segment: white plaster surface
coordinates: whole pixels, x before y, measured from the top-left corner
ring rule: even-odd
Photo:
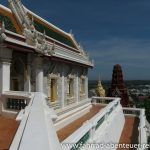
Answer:
[[[23,137],[20,137],[20,144],[17,150],[59,150],[61,149],[60,144],[57,137],[56,132],[51,119],[51,111],[48,110],[50,110],[45,103],[45,98],[43,94],[41,93],[36,93],[32,104],[31,105],[31,109],[28,116],[26,123],[24,127],[23,133],[20,135]],[[14,149],[9,149],[12,150],[16,150]]]
[[[1,82],[1,92],[3,93],[5,91],[9,91],[10,87],[10,63],[8,62],[2,62],[1,67],[1,71],[0,69],[1,73],[0,71],[1,76],[0,74]]]

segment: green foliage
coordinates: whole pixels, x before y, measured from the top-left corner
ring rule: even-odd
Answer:
[[[150,99],[146,99],[148,100],[145,100],[144,104],[146,117],[149,122],[150,122]]]
[[[5,16],[0,13],[0,22],[3,22],[3,20],[5,24],[5,28],[10,31],[17,33],[16,30],[16,29],[13,24],[11,20],[8,16]]]
[[[150,109],[150,100],[148,99],[147,98],[144,102],[145,109]]]
[[[58,33],[43,25],[36,21],[35,20],[34,25],[36,30],[42,33],[44,33],[45,30],[46,35],[54,39],[59,41],[60,42],[65,44],[71,47],[75,48],[75,47],[72,41],[64,36]]]
[[[147,99],[143,102],[135,101],[134,103],[136,106],[136,108],[144,108],[145,110],[145,114],[148,121],[150,122],[150,99]]]

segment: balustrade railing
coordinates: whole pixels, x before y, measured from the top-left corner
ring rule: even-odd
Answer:
[[[28,119],[29,114],[31,107],[32,103],[33,105],[34,94],[30,94],[30,96],[26,97],[29,101],[29,103],[27,107],[22,111],[24,112],[19,112],[24,114],[21,122],[16,133],[14,138],[9,149],[10,150],[15,150],[19,149],[20,143],[20,142],[22,139],[23,133],[25,129],[26,123]],[[18,115],[20,115],[19,113]]]
[[[130,115],[135,116],[139,116],[140,114],[141,109],[133,108],[128,108],[124,107],[123,109],[123,113],[126,115],[132,116]]]
[[[114,100],[114,98],[110,97],[94,97],[96,96],[92,97],[92,103],[98,103],[103,105],[107,105],[108,104]],[[117,97],[117,99],[118,99],[118,98]]]
[[[92,139],[93,135],[94,132],[99,129],[108,118],[115,109],[120,103],[120,98],[111,98],[105,97],[107,98],[96,97],[92,97],[92,98],[91,102],[94,104],[100,104],[107,105],[105,108],[98,113],[92,118],[81,126],[81,127],[65,140],[61,143],[63,144],[68,143],[76,143],[76,147],[69,148],[68,150],[78,150],[80,149],[79,145],[81,145],[85,143],[90,139]],[[145,111],[144,109],[130,108],[123,108],[123,111],[125,115],[127,115],[135,117],[139,117],[140,121],[138,129],[139,129],[139,144],[143,144],[147,143],[146,128],[145,115]],[[137,150],[145,150],[141,148]]]
[[[104,122],[105,118],[105,116],[104,116],[97,122],[96,129],[98,129],[100,125]]]
[[[11,109],[18,110],[24,109],[27,105],[27,100],[23,99],[12,99],[8,98],[7,101],[7,109]]]
[[[146,135],[147,130],[146,126],[146,122],[145,109],[141,109],[140,112],[139,119],[140,117],[139,131],[139,144],[142,144],[140,145],[145,144],[148,142],[147,133]],[[139,149],[142,150],[144,149]]]
[[[138,128],[139,130],[139,137],[138,135],[139,144],[146,144],[148,142],[146,131],[147,133],[146,128],[146,120],[145,113],[145,109],[133,108],[123,108],[123,111],[126,116],[133,116],[138,117],[140,121],[139,124]],[[137,150],[145,150],[145,148],[140,148]]]
[[[110,115],[120,103],[120,98],[107,98],[93,97],[92,102],[96,104],[97,103],[101,102],[101,100],[103,100],[105,104],[109,102],[109,103],[105,108],[100,111],[92,118],[86,122],[77,130],[75,132],[62,142],[62,144],[69,143],[75,143],[76,145],[76,147],[73,147],[73,146],[67,149],[68,150],[79,150],[81,145],[85,143],[90,139],[93,138],[93,132],[94,134],[95,130],[98,130],[103,123],[106,122],[106,121]],[[99,101],[97,101],[98,98]],[[64,149],[66,150],[66,148]],[[95,100],[96,99],[96,102]]]

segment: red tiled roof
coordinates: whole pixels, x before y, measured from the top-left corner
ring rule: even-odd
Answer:
[[[138,136],[139,134],[138,130],[139,122],[139,118],[135,117],[126,116],[125,119],[125,123],[121,136],[119,143],[122,144],[138,144]],[[131,149],[119,148],[116,150],[129,150]],[[133,148],[132,150],[134,150]]]
[[[0,116],[0,150],[8,150],[14,137],[19,125],[19,123],[14,119],[12,119]]]
[[[102,106],[96,105],[98,106],[93,106],[88,113],[87,113],[78,119],[74,121],[68,125],[58,131],[57,132],[58,137],[60,142],[62,142],[64,140],[68,137],[79,128],[83,125],[84,122],[90,119],[101,110],[99,109],[102,109]]]

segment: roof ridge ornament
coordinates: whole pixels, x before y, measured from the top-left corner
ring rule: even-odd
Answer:
[[[17,19],[20,24],[24,24],[23,23],[20,13],[18,13],[17,6],[16,7],[16,2],[13,0],[8,0],[8,1],[10,8],[15,16],[16,16]]]
[[[1,32],[4,33],[5,31],[5,24],[3,20],[2,23]]]
[[[32,15],[31,20],[31,30],[34,30],[35,32],[34,21],[34,17]]]
[[[22,3],[21,0],[8,0],[10,8],[15,16],[16,16],[17,19],[20,24],[23,25],[24,28],[27,28],[32,30],[34,26],[32,26],[32,21],[29,17],[25,9],[25,8]]]
[[[42,40],[44,39],[45,41],[46,37],[46,34],[45,29],[42,36],[43,39]]]
[[[72,30],[71,28],[69,32],[72,36],[73,35]]]
[[[34,24],[34,19],[33,14],[31,20],[32,24]]]
[[[55,41],[50,49],[49,48],[48,54],[51,55],[55,54],[55,50],[56,46],[55,45]]]
[[[87,56],[85,57],[89,58],[89,53],[88,55],[87,51],[84,50],[86,49],[84,49],[82,44],[81,43],[80,41],[79,45],[79,49],[82,55]]]

